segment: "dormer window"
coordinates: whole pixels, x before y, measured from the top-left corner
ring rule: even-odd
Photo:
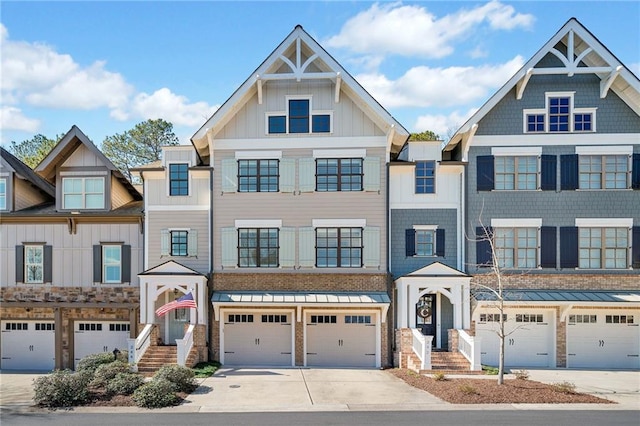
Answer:
[[[524,119],[524,133],[562,133],[595,132],[595,122],[596,108],[574,108],[574,92],[550,92],[546,94],[546,105],[545,109],[526,109],[523,111]]]
[[[169,164],[169,196],[189,196],[189,190],[188,164],[186,163],[177,163],[173,164]]]
[[[317,111],[312,110],[311,96],[306,98],[291,98],[287,100],[287,111],[283,113],[268,113],[266,123],[268,134],[298,134],[321,133],[331,133],[331,112]]]
[[[70,178],[66,177],[62,179],[62,189],[63,209],[71,210],[74,209],[105,209],[105,181],[103,177],[79,178]]]

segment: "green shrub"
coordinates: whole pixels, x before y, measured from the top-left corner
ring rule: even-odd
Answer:
[[[159,369],[153,378],[153,380],[160,379],[164,379],[176,384],[176,391],[187,392],[192,392],[197,386],[195,378],[195,373],[189,368],[183,366],[173,365],[165,365]]]
[[[75,371],[88,371],[93,374],[97,368],[101,365],[110,363],[114,361],[114,357],[112,353],[101,353],[89,355],[83,358],[79,361]]]
[[[499,373],[499,369],[497,368],[496,367],[483,365],[482,368],[486,375],[498,375]]]
[[[153,380],[144,384],[135,390],[132,398],[137,406],[147,408],[160,408],[175,405],[179,399],[175,393],[175,384],[165,379],[159,378],[158,379],[154,378]]]
[[[446,375],[444,373],[440,372],[437,372],[433,374],[433,379],[436,381],[446,381],[447,379]]]
[[[137,389],[144,384],[144,379],[141,375],[134,373],[122,372],[117,374],[114,378],[110,380],[106,386],[106,390],[111,394],[126,395],[130,395]]]
[[[552,385],[554,389],[558,392],[569,394],[575,394],[576,392],[576,385],[570,382],[566,381],[565,382],[561,382],[553,383]]]
[[[92,376],[90,372],[84,371],[74,373],[69,370],[57,370],[49,374],[38,378],[34,380],[34,400],[36,404],[51,408],[58,407],[68,407],[83,404],[90,400],[90,393],[87,388],[89,382]]]
[[[101,387],[105,387],[109,381],[115,378],[118,373],[126,373],[130,372],[129,364],[121,361],[115,361],[108,363],[99,365],[95,370],[93,375],[93,379],[90,384],[92,386]]]
[[[220,363],[214,361],[212,362],[201,362],[195,365],[192,369],[194,372],[196,378],[204,378],[212,376],[215,372],[220,366]]]

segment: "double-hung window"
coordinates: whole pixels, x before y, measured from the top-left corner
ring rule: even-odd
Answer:
[[[605,227],[601,228],[593,227],[579,227],[579,267],[585,269],[623,269],[629,267],[629,229],[625,227]]]
[[[629,155],[579,155],[579,189],[625,189],[629,187]]]
[[[103,267],[103,282],[108,283],[118,283],[122,282],[122,246],[113,244],[113,245],[102,245],[103,253],[102,259]]]
[[[185,196],[189,195],[189,188],[188,165],[187,163],[176,163],[172,164],[169,164],[169,196]]]
[[[103,177],[81,178],[62,177],[63,205],[63,209],[104,209],[105,205],[105,180]]]
[[[494,244],[498,261],[501,268],[534,268],[538,266],[538,228],[528,227],[526,228],[495,228],[493,232]]]
[[[238,230],[238,255],[239,267],[279,267],[279,228],[242,228]]]
[[[0,210],[6,210],[7,208],[7,179],[5,178],[0,178]]]
[[[420,256],[435,256],[435,236],[436,232],[435,229],[431,230],[419,230],[415,230],[415,255]]]
[[[538,187],[538,156],[495,156],[495,190],[536,190]]]
[[[188,231],[184,230],[170,230],[171,246],[171,256],[188,256]]]
[[[430,194],[435,193],[435,161],[417,161],[415,167],[415,192],[418,194]]]
[[[259,160],[238,160],[238,188],[239,192],[278,192],[279,184],[279,159],[261,159]]]
[[[362,267],[362,255],[363,249],[362,228],[316,228],[316,267]]]
[[[25,269],[24,278],[25,283],[44,283],[44,245],[24,245],[24,265]]]
[[[316,190],[320,192],[349,191],[363,191],[363,158],[318,158],[316,161]]]

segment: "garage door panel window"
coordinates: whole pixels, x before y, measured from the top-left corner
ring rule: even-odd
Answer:
[[[491,314],[480,314],[479,319],[480,322],[499,322],[500,320],[500,314],[493,314],[489,313]],[[503,322],[507,322],[507,314],[502,314]]]
[[[78,326],[79,331],[102,331],[102,324],[100,323],[79,323]]]
[[[543,315],[541,314],[516,314],[516,322],[519,323],[542,323],[544,322]]]
[[[310,323],[315,324],[336,324],[337,322],[337,316],[335,315],[311,315],[310,318]]]
[[[634,324],[634,316],[632,315],[606,315],[605,320],[606,324]]]
[[[17,323],[13,322],[15,323],[6,323],[5,326],[5,330],[9,331],[18,330],[28,330],[28,323]]]
[[[569,324],[579,324],[583,323],[586,324],[588,323],[593,324],[597,323],[597,316],[595,315],[579,314],[577,315],[569,315]]]
[[[229,314],[228,317],[228,322],[231,323],[253,323],[254,321],[254,315],[250,314]]]
[[[371,324],[371,316],[369,315],[345,315],[344,320],[345,318],[345,324]]]
[[[119,332],[121,331],[125,332],[129,332],[130,330],[130,324],[109,324],[109,331]]]
[[[268,314],[270,315],[262,315],[261,319],[263,323],[288,323],[287,315],[274,315]]]

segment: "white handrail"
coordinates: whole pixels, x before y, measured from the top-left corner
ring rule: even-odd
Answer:
[[[433,336],[426,336],[422,334],[420,330],[416,329],[411,329],[413,337],[412,342],[412,346],[413,350],[421,361],[421,370],[431,370],[431,351]]]
[[[128,362],[135,366],[140,360],[150,345],[151,341],[151,334],[154,324],[146,324],[144,328],[137,338],[133,339],[133,338],[128,339]]]
[[[482,369],[481,364],[481,337],[469,335],[466,331],[459,329],[458,334],[459,338],[458,343],[458,350],[470,363],[470,369],[473,371],[478,371]]]
[[[183,339],[176,339],[177,349],[177,364],[181,366],[185,366],[188,356],[190,352],[193,347],[193,332],[195,327],[192,323],[188,328],[185,334]]]

